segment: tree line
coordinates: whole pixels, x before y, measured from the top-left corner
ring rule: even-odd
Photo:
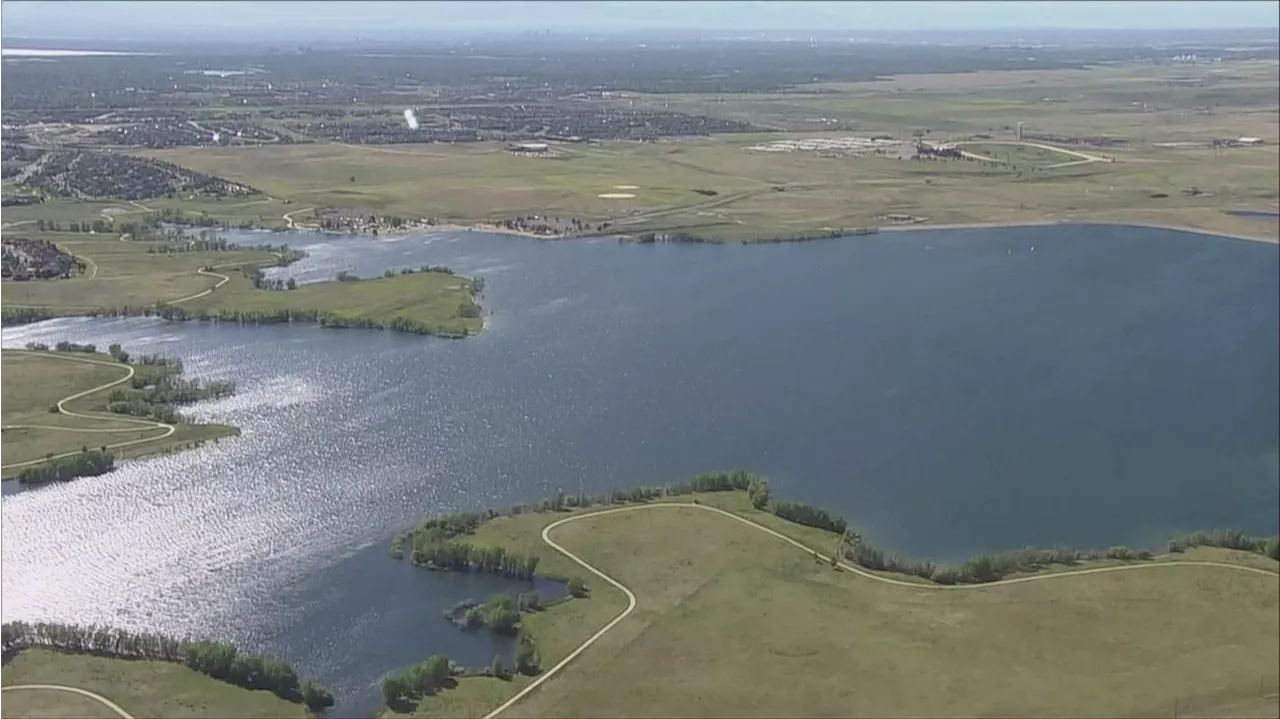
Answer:
[[[239,652],[233,645],[221,642],[182,640],[155,633],[136,633],[114,628],[48,623],[11,622],[3,625],[1,642],[5,656],[30,648],[37,647],[72,653],[124,659],[141,659],[177,663],[215,679],[251,690],[267,690],[287,701],[304,703],[315,712],[334,704],[332,694],[320,685],[300,681],[295,669],[285,661],[265,655]]]
[[[425,520],[419,526],[443,522],[467,534],[492,517],[580,509],[594,506],[649,502],[666,497],[732,491],[745,491],[755,509],[769,512],[788,521],[825,530],[837,535],[838,546],[835,555],[864,568],[916,576],[941,584],[987,583],[997,581],[1014,574],[1038,571],[1052,565],[1067,565],[1100,560],[1145,561],[1156,556],[1151,550],[1117,546],[1099,549],[1080,550],[1066,547],[1036,548],[1031,547],[995,553],[979,553],[957,564],[943,565],[927,560],[911,560],[888,553],[867,543],[856,533],[850,531],[846,520],[830,510],[812,505],[771,498],[766,478],[739,470],[731,472],[713,472],[700,474],[687,481],[668,485],[617,489],[598,495],[559,492],[538,502],[513,505],[505,509],[449,516],[466,517],[465,521],[441,518]],[[1237,530],[1206,530],[1184,535],[1168,541],[1167,550],[1173,554],[1197,546],[1213,546],[1257,553],[1280,561],[1280,536],[1266,537],[1249,536]]]
[[[388,706],[397,710],[404,710],[406,706],[425,696],[431,696],[454,683],[453,677],[462,672],[443,655],[435,654],[422,662],[407,669],[384,678],[381,685],[383,699]]]
[[[1192,548],[1203,546],[1231,549],[1261,554],[1275,560],[1280,561],[1280,536],[1250,536],[1239,530],[1225,529],[1196,531],[1170,539],[1167,544],[1167,548],[1170,553],[1180,553]]]
[[[101,475],[113,470],[115,466],[115,456],[104,450],[91,450],[83,447],[80,453],[64,457],[47,457],[44,463],[24,468],[15,477],[21,485],[37,485],[57,481],[67,481],[80,477]]]
[[[538,555],[530,555],[508,550],[500,546],[479,546],[457,540],[441,540],[425,535],[416,535],[414,539],[411,560],[416,565],[437,569],[456,571],[474,571],[527,580],[533,579],[539,559]]]
[[[94,317],[158,317],[174,321],[207,321],[262,325],[294,323],[310,323],[333,329],[357,328],[364,329],[381,329],[460,340],[473,334],[469,329],[448,327],[403,317],[396,317],[384,322],[375,318],[342,316],[331,311],[301,308],[280,308],[276,309],[188,308],[178,305],[130,306],[92,309],[83,314]],[[32,322],[53,317],[49,314],[22,321]],[[5,321],[9,322],[10,308],[5,307]]]

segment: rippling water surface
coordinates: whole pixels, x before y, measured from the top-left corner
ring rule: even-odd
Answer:
[[[239,425],[244,436],[170,457],[127,463],[110,475],[3,498],[3,619],[95,622],[221,637],[291,657],[305,673],[335,685],[347,713],[365,711],[381,674],[441,650],[467,663],[485,663],[502,648],[462,636],[440,618],[441,608],[509,586],[496,579],[419,573],[388,558],[387,539],[425,513],[506,504],[552,493],[667,482],[707,469],[745,467],[771,476],[777,494],[835,508],[879,546],[940,559],[1030,544],[1153,545],[1178,530],[1223,526],[1277,532],[1280,290],[1277,246],[1133,227],[1066,227],[902,233],[806,244],[745,247],[619,245],[611,241],[545,243],[476,233],[377,239],[274,235],[267,240],[305,246],[311,256],[283,272],[310,282],[346,269],[368,277],[388,268],[439,262],[487,279],[488,332],[460,342],[375,331],[71,318],[3,331],[3,346],[66,339],[179,355],[192,375],[235,379],[239,395],[194,408],[197,418]]]

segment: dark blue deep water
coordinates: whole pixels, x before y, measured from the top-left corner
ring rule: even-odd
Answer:
[[[367,709],[380,675],[441,650],[465,663],[484,664],[502,648],[459,633],[439,616],[453,602],[508,586],[498,580],[423,573],[388,558],[387,539],[423,514],[512,503],[552,493],[674,481],[704,470],[740,467],[769,475],[777,495],[824,505],[843,513],[872,543],[906,554],[951,561],[976,551],[1049,544],[1157,546],[1180,530],[1228,526],[1274,534],[1280,500],[1280,256],[1276,245],[1135,227],[1060,227],[895,233],[825,242],[744,247],[620,245],[610,240],[549,243],[474,233],[375,239],[274,235],[252,239],[305,245],[311,257],[286,270],[303,281],[329,278],[343,268],[368,277],[388,268],[439,262],[485,278],[489,331],[461,342],[363,330],[73,319],[4,330],[4,347],[64,338],[182,356],[192,375],[235,379],[239,395],[195,408],[197,418],[240,425],[244,437],[175,456],[128,463],[110,475],[3,498],[3,619],[99,622],[224,638],[296,659],[303,673],[333,684],[347,713]]]

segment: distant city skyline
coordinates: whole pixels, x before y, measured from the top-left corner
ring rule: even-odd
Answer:
[[[643,2],[639,1],[569,2],[563,0],[443,2],[307,2],[168,0],[153,2],[40,2],[29,0],[6,0],[0,8],[3,37],[152,39],[165,34],[170,39],[215,39],[233,36],[248,39],[344,38],[359,35],[370,38],[552,30],[614,33],[671,30],[739,31],[911,31],[1030,29],[1092,30],[1145,29],[1266,29],[1280,27],[1280,0],[1151,2],[1062,0],[1058,2]]]

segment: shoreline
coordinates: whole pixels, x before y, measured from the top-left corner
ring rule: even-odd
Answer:
[[[923,223],[882,226],[878,228],[878,232],[897,232],[931,230],[953,230],[1025,228],[1067,225],[1094,226],[1116,226],[1186,232],[1230,239],[1235,239],[1276,244],[1280,244],[1280,235],[1269,236],[1263,233],[1251,234],[1244,234],[1200,228],[1188,225],[1179,225],[1136,221],[1075,219],[1069,220],[1047,220],[930,224]]]
[[[123,434],[153,430],[164,430],[163,434],[101,445],[101,450],[112,459],[140,458],[159,453],[180,451],[197,447],[207,441],[240,435],[240,427],[212,422],[189,422],[180,417],[163,422],[151,417],[92,409],[73,411],[64,407],[67,403],[97,394],[126,383],[135,377],[138,367],[149,365],[129,362],[127,354],[121,359],[106,360],[106,355],[95,352],[78,356],[79,351],[69,349],[39,350],[14,348],[3,351],[15,355],[37,357],[127,370],[123,376],[97,386],[71,394],[56,401],[54,406],[58,415],[84,420],[135,425],[135,429],[116,427],[70,427],[55,425],[25,424],[3,425],[4,430],[37,430],[74,433]],[[88,450],[82,448],[8,464],[0,468],[4,473],[34,467],[83,454]],[[204,430],[211,434],[173,443],[166,442],[181,429]],[[28,487],[39,487],[55,480],[23,482],[19,473],[0,477],[1,482],[17,481]],[[168,368],[162,376],[182,376],[181,365],[160,364]],[[219,399],[219,396],[206,396],[190,401],[171,401],[170,406]],[[131,456],[125,457],[120,450],[127,450]],[[72,481],[79,476],[57,481]],[[115,469],[114,464],[106,473]]]
[[[870,226],[863,228],[843,228],[849,231],[836,237],[817,236],[802,241],[807,242],[858,236],[856,230],[863,229],[868,234],[892,232],[1028,228],[1064,225],[1097,226],[1115,226],[1186,232],[1224,238],[1276,244],[1280,244],[1280,233],[1269,234],[1264,231],[1244,233],[1165,223],[1099,219],[1062,219],[1052,220],[1001,221],[933,224],[927,223],[910,223]],[[539,240],[553,241],[583,239],[596,239],[604,237],[633,238],[637,235],[625,233],[557,234],[539,234],[524,230],[506,228],[500,225],[478,222],[470,224],[446,223],[392,232],[389,236],[406,236],[447,232],[474,232],[522,237]],[[703,244],[726,245],[757,245],[799,241],[790,239],[754,238],[736,241],[708,238]],[[293,225],[292,231],[332,235],[336,237],[352,236],[346,233],[324,231],[316,227]],[[362,230],[354,236],[366,236],[374,234],[369,230]],[[388,229],[379,231],[378,236],[387,233]]]

